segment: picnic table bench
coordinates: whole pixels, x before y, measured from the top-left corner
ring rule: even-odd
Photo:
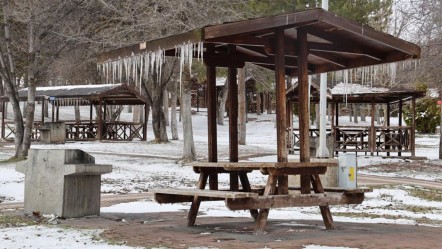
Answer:
[[[326,173],[328,167],[337,167],[337,162],[328,162],[321,161],[317,162],[201,162],[190,164],[193,168],[194,172],[200,175],[196,189],[150,189],[158,203],[192,202],[188,216],[188,226],[194,225],[201,201],[225,201],[226,206],[231,210],[250,210],[251,216],[256,220],[255,234],[263,233],[267,218],[269,209],[276,208],[316,206],[320,207],[326,228],[333,229],[333,221],[328,206],[330,205],[359,204],[363,201],[365,192],[372,191],[368,189],[353,189],[349,190],[334,188],[323,188],[319,176]],[[314,193],[302,191],[298,188],[278,185],[279,177],[289,175],[309,175]],[[268,178],[265,186],[252,189],[247,174],[257,169]],[[230,174],[230,185],[228,189],[218,189],[217,175],[223,173]],[[209,181],[209,189],[206,190],[207,181]],[[238,178],[242,183],[240,189]]]

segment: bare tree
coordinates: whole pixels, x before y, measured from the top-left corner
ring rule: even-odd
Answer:
[[[35,90],[38,84],[47,79],[47,73],[48,69],[55,59],[70,48],[71,42],[57,34],[65,31],[70,19],[79,14],[78,10],[82,5],[82,1],[54,1],[46,0],[24,1],[12,1],[2,0],[2,8],[4,32],[0,38],[1,55],[0,62],[1,64],[0,75],[7,87],[7,94],[13,108],[14,114],[16,156],[26,156],[31,143],[32,128],[34,119],[35,105]],[[17,93],[19,85],[19,79],[23,77],[28,88],[27,104],[25,116],[26,123],[24,123],[23,117],[20,113]]]

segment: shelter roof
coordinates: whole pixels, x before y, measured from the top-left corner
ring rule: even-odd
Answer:
[[[286,94],[288,99],[292,99],[293,101],[298,102],[298,81],[297,81],[293,83],[292,84],[289,88],[286,89]],[[310,85],[310,97],[311,95],[310,101],[313,102],[319,102],[320,88],[318,85],[313,82],[311,82]],[[326,95],[327,99],[331,99],[332,97],[332,95],[329,89],[327,89],[327,93]]]
[[[166,56],[177,56],[177,47],[184,44],[202,42],[207,48],[207,45],[214,46],[214,52],[210,53],[204,48],[204,63],[220,67],[242,67],[246,61],[273,70],[275,66],[275,31],[283,29],[285,38],[284,44],[285,50],[285,64],[286,74],[296,75],[297,71],[297,57],[296,44],[298,43],[297,34],[300,30],[307,32],[307,45],[309,49],[308,62],[308,73],[312,74],[393,62],[420,57],[420,48],[416,45],[384,33],[321,9],[308,10],[268,17],[221,24],[203,27],[184,33],[142,43],[118,49],[101,54],[98,58],[99,63],[117,60],[141,54],[163,50]],[[229,51],[230,45],[236,45],[235,51]]]
[[[400,100],[407,101],[413,97],[418,98],[424,97],[426,95],[425,91],[409,90],[404,90],[400,91],[396,91],[376,92],[361,92],[350,94],[332,94],[332,102],[344,103],[342,102],[351,103],[394,103]]]
[[[76,105],[88,105],[91,103],[97,104],[101,98],[102,103],[118,105],[130,105],[145,104],[145,98],[139,94],[137,90],[126,84],[102,84],[100,85],[81,85],[61,86],[37,87],[35,96],[37,100],[43,100],[48,99],[55,102],[59,105],[63,106]],[[27,100],[28,89],[25,88],[18,91],[20,101]],[[8,101],[7,95],[0,98],[3,101]]]

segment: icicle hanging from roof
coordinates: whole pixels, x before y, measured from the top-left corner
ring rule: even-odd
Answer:
[[[155,51],[149,51],[139,55],[132,54],[132,56],[124,58],[119,58],[113,61],[107,61],[97,65],[98,72],[105,76],[106,82],[110,83],[124,82],[128,84],[132,82],[141,89],[141,85],[143,81],[149,79],[150,76],[156,75],[157,82],[161,82],[162,66],[165,60],[165,50],[160,48]],[[179,56],[180,66],[180,73],[179,77],[181,85],[183,71],[185,66],[188,66],[190,75],[192,74],[191,69],[194,56],[199,60],[203,58],[203,54],[204,50],[202,42],[195,43],[188,42],[175,47],[175,55]]]

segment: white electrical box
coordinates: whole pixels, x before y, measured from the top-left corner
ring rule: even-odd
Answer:
[[[339,166],[338,173],[338,184],[340,188],[351,189],[356,189],[357,187],[357,161],[356,154],[340,153],[338,157],[338,162]]]

